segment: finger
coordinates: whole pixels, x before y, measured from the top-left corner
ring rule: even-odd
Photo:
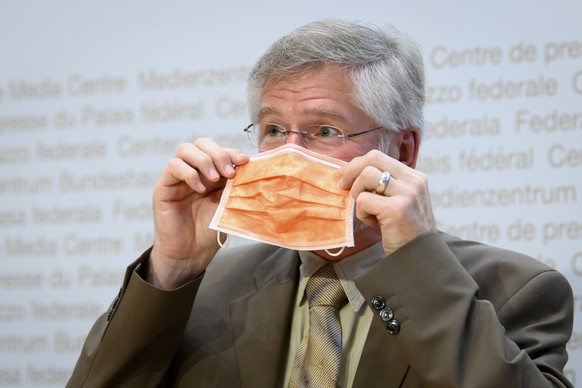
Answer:
[[[379,187],[384,170],[383,172],[374,167],[367,166],[355,180],[350,190],[350,194],[353,198],[357,198],[358,195],[363,192],[368,192],[377,195],[388,195],[387,191],[388,187],[397,185],[396,178],[390,177],[382,192],[378,192]],[[394,193],[396,191],[390,190]]]
[[[200,175],[197,170],[180,158],[174,158],[169,161],[167,166],[160,178],[158,182],[158,185],[170,187],[174,186],[181,182],[185,182],[191,189],[199,193],[203,193],[206,189],[206,187],[201,180]]]
[[[221,147],[211,139],[207,138],[200,138],[194,144],[194,146],[210,158],[200,158],[201,167],[209,168],[211,173],[213,167],[222,176],[229,178],[234,177],[235,173],[234,166],[242,165],[248,162],[249,156],[240,150],[236,149],[226,148]]]
[[[221,177],[230,178],[234,176],[235,172],[233,165],[238,165],[246,163],[249,157],[240,150],[226,149],[219,146],[210,139],[198,139],[194,144],[186,143],[180,145],[175,156],[183,161],[193,168],[203,177],[211,182],[218,182]]]
[[[428,182],[426,176],[421,172],[411,169],[402,179],[398,179],[391,177],[384,191],[384,196],[388,196],[392,197],[398,195],[406,195],[418,198],[424,198],[428,196]]]
[[[216,182],[220,179],[220,175],[210,155],[206,153],[194,144],[184,143],[179,146],[174,157],[183,161],[192,168],[196,170],[200,174],[210,181]]]
[[[393,178],[398,178],[406,174],[406,173],[410,168],[397,160],[377,150],[373,150],[364,155],[353,159],[346,165],[339,169],[343,176],[340,185],[343,188],[349,188],[366,167],[374,167],[381,172],[384,171],[388,171]],[[376,181],[378,183],[379,176]]]
[[[365,191],[360,193],[356,198],[355,214],[357,218],[371,227],[375,227],[380,223],[378,218],[380,209],[385,209],[386,202],[382,201],[386,199],[379,195]]]
[[[357,198],[358,195],[362,192],[369,192],[373,191],[376,187],[379,179],[381,175],[381,171],[374,167],[366,166],[361,172],[355,179],[351,185],[350,194],[353,198]]]

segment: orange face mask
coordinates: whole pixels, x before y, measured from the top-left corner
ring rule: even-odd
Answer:
[[[313,152],[293,144],[286,144],[275,149],[257,154],[247,164],[237,167],[236,177],[227,181],[219,205],[210,225],[211,229],[249,239],[297,250],[324,250],[354,246],[353,231],[353,218],[354,200],[349,195],[349,191],[339,188],[340,177],[339,168],[347,162]]]

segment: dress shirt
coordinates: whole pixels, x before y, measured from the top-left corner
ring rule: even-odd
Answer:
[[[333,264],[349,301],[340,311],[340,321],[342,329],[342,362],[338,382],[338,387],[351,387],[373,316],[372,310],[365,307],[365,299],[355,285],[353,280],[386,256],[380,242],[337,262]],[[330,263],[319,256],[309,251],[299,251],[301,261],[300,270],[300,277],[293,314],[285,376],[285,386],[288,386],[294,360],[303,337],[307,332],[309,324],[309,308],[305,292],[306,285],[311,275],[323,266]]]

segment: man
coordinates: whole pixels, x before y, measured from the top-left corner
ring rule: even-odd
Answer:
[[[331,263],[349,300],[338,311],[341,339],[333,347],[339,362],[328,386],[379,387],[520,387],[571,386],[562,373],[567,357],[565,347],[572,331],[573,299],[569,284],[559,273],[523,255],[454,238],[437,231],[425,176],[414,169],[422,130],[423,74],[421,57],[415,45],[396,31],[386,32],[372,26],[333,20],[310,23],[276,42],[254,67],[249,79],[249,105],[261,152],[285,143],[320,152],[323,137],[336,143],[325,154],[346,162],[340,170],[339,189],[346,189],[355,201],[355,244],[333,257],[330,250],[298,251],[261,243],[219,250],[216,230],[208,228],[227,180],[236,177],[236,167],[248,164],[249,156],[237,150],[222,148],[208,138],[180,146],[154,189],[155,245],[128,269],[120,294],[107,313],[94,325],[68,386],[104,387],[108,386],[247,387],[315,386],[311,339],[321,329],[311,321],[306,292],[318,269]],[[333,369],[326,358],[324,372]]]

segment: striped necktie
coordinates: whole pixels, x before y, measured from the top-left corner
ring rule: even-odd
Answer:
[[[339,317],[339,310],[345,303],[347,299],[336,273],[335,269],[331,266],[325,265],[312,275],[306,286],[306,293],[309,306],[309,328],[308,333],[303,339],[298,350],[291,375],[290,388],[307,387],[311,388],[336,387],[341,362],[342,350],[342,335]]]

